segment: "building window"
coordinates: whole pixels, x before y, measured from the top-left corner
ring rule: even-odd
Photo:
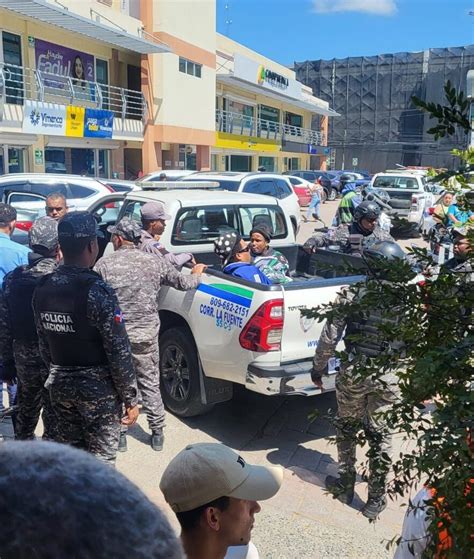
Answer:
[[[260,167],[264,167],[266,172],[275,172],[275,159],[274,157],[270,157],[262,156],[264,157],[259,157],[258,162],[259,169]]]
[[[196,77],[201,78],[202,69],[202,65],[193,62],[184,58],[179,57],[179,71]]]
[[[303,127],[303,118],[301,115],[292,113],[290,112],[285,112],[285,124],[301,128]]]

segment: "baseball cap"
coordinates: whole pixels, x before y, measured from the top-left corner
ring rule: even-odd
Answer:
[[[17,213],[15,208],[8,204],[0,203],[0,225],[4,226],[8,225],[17,218]]]
[[[142,230],[139,224],[134,220],[128,217],[124,217],[115,225],[110,226],[106,229],[109,233],[118,235],[127,241],[136,243],[140,239],[142,234]]]
[[[283,480],[283,468],[251,465],[235,452],[223,444],[215,443],[198,443],[186,446],[169,464],[165,470],[160,482],[160,488],[167,502],[175,512],[185,512],[199,507],[221,497],[233,497],[239,499],[260,501],[271,498],[278,492]]]
[[[51,250],[57,247],[58,243],[58,221],[48,216],[44,216],[35,221],[29,231],[29,243],[31,247],[39,246]]]
[[[94,216],[90,213],[86,211],[79,211],[66,214],[58,223],[58,233],[59,241],[64,240],[76,240],[96,237],[98,233],[97,228],[97,222]]]
[[[146,202],[141,209],[141,214],[142,220],[152,221],[155,220],[167,220],[171,219],[171,216],[165,212],[164,205],[160,202]]]
[[[240,245],[241,237],[238,233],[234,231],[229,232],[221,235],[214,241],[214,252],[221,258],[223,266],[225,266]]]

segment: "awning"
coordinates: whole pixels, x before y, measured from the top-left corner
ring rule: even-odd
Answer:
[[[70,11],[66,6],[62,7],[59,3],[53,4],[45,0],[0,0],[0,8],[4,8],[21,15],[30,18],[68,30],[108,44],[142,54],[172,52],[166,43],[149,41],[137,35],[130,34],[126,30],[96,21]]]
[[[123,145],[120,141],[92,138],[78,138],[55,136],[48,136],[45,142],[45,146],[51,148],[55,147],[68,148],[91,149],[118,149]]]
[[[28,146],[32,145],[38,141],[38,136],[34,134],[30,134],[0,131],[0,144],[5,144],[13,146]]]
[[[312,103],[296,99],[283,94],[273,92],[268,89],[263,88],[253,84],[245,80],[238,78],[231,74],[217,74],[217,80],[222,83],[225,83],[232,86],[240,88],[251,93],[275,99],[281,102],[285,102],[316,114],[333,117],[340,116],[337,112],[329,108],[320,107]]]

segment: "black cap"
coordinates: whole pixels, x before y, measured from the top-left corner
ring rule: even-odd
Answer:
[[[8,204],[0,203],[0,226],[6,226],[8,225],[17,218],[17,213],[15,208]]]
[[[250,232],[250,236],[254,233],[258,233],[262,235],[267,242],[271,242],[270,241],[272,237],[272,231],[268,224],[262,221],[263,222],[258,223],[254,226]]]
[[[86,211],[79,211],[66,214],[59,222],[58,227],[58,233],[59,241],[69,240],[92,239],[98,235],[97,226],[97,222],[93,215]]]

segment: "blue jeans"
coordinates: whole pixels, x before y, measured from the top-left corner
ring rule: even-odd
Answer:
[[[316,194],[312,196],[311,200],[306,212],[306,218],[308,219],[314,215],[317,218],[321,217],[320,216],[320,198],[318,194]]]

